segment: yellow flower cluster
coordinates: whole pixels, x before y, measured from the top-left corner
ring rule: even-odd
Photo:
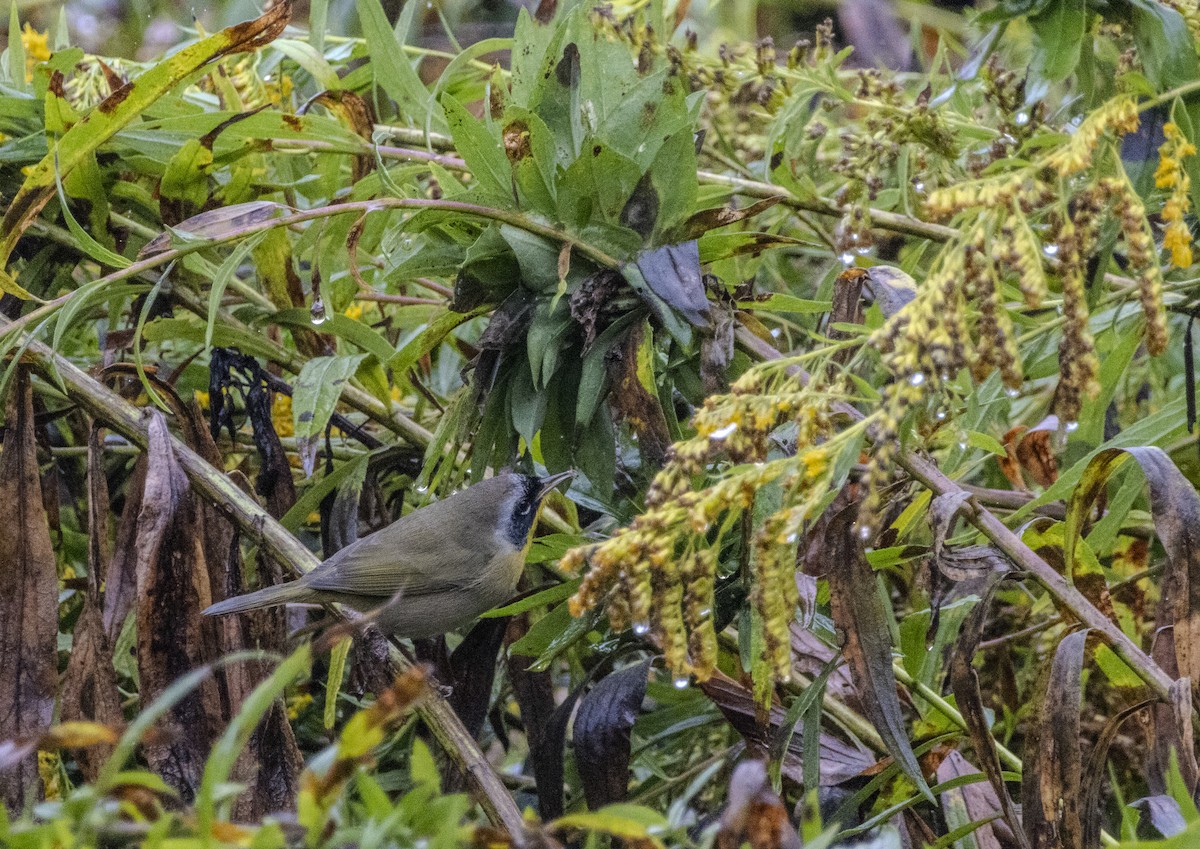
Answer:
[[[1196,154],[1196,147],[1187,140],[1176,124],[1168,122],[1164,127],[1165,140],[1159,150],[1160,159],[1155,173],[1155,183],[1157,188],[1170,190],[1170,196],[1164,204],[1161,215],[1166,227],[1163,242],[1163,248],[1170,252],[1172,264],[1180,269],[1190,267],[1193,261],[1192,240],[1191,232],[1183,219],[1190,206],[1190,178],[1181,162],[1185,157]]]
[[[282,393],[275,393],[272,405],[272,418],[277,434],[282,437],[291,436],[295,434],[291,397]]]
[[[607,542],[569,551],[560,567],[571,573],[590,566],[581,588],[571,600],[571,615],[579,616],[587,609],[604,603],[614,629],[632,628],[636,635],[650,638],[662,649],[666,663],[678,681],[692,675],[706,680],[716,668],[717,639],[713,621],[714,591],[721,570],[720,557],[725,540],[739,537],[750,586],[750,601],[761,622],[765,651],[759,667],[769,679],[786,680],[791,674],[790,628],[798,602],[795,574],[798,543],[805,522],[821,500],[830,470],[831,442],[821,442],[830,432],[827,394],[802,385],[777,362],[754,368],[735,383],[729,395],[709,397],[693,421],[699,435],[674,446],[667,464],[656,477],[647,496],[647,510]],[[744,535],[738,519],[754,509],[760,491],[774,484],[782,494],[779,508],[768,515],[754,534]],[[795,453],[768,460],[768,437],[788,422],[797,425],[798,441]],[[712,482],[700,490],[693,489],[693,480],[707,476]]]
[[[26,68],[25,73],[27,82],[32,82],[34,69],[39,63],[49,60],[51,53],[48,44],[48,33],[40,32],[33,28],[30,23],[26,21],[21,33],[21,40],[25,55]]]
[[[1136,99],[1131,95],[1122,94],[1110,100],[1088,115],[1064,144],[1050,153],[1043,162],[1063,177],[1080,172],[1091,165],[1093,154],[1102,137],[1109,131],[1121,135],[1137,130],[1139,122],[1139,113]]]

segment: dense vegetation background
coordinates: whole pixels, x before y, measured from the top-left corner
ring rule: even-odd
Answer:
[[[332,2],[218,5],[201,10],[80,0],[61,7],[13,3],[0,72],[0,362],[5,413],[0,465],[0,654],[0,840],[7,845],[426,846],[627,842],[642,845],[1073,847],[1193,844],[1200,836],[1194,722],[1200,664],[1200,501],[1196,491],[1193,205],[1200,197],[1200,11],[1192,0],[1008,0],[979,9],[850,0],[837,8],[652,0],[607,5]],[[204,619],[208,603],[305,571],[358,536],[502,467],[581,474],[543,510],[519,597],[464,635],[400,646],[320,609]]]

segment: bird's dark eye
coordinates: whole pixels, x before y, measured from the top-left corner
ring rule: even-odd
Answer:
[[[521,505],[518,509],[518,512],[522,514],[526,514],[530,512],[532,506],[527,502]]]

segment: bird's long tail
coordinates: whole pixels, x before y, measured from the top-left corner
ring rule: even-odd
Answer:
[[[230,598],[212,605],[205,609],[203,613],[210,616],[221,615],[268,607],[286,603],[293,603],[314,601],[314,591],[302,585],[297,581],[266,587],[257,591]]]

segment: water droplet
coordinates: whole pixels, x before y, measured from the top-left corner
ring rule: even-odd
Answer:
[[[713,432],[709,435],[709,439],[713,441],[721,441],[727,438],[737,430],[737,424],[732,422]]]
[[[1030,117],[1028,113],[1024,112],[1019,112],[1015,117],[1015,123],[1019,126],[1023,126],[1029,123]]]
[[[938,410],[935,414],[935,418],[939,421],[945,420],[947,416],[947,412],[944,410]]]
[[[1076,431],[1079,427],[1079,421],[1069,421],[1065,423],[1065,429],[1068,433]]]
[[[781,328],[772,328],[770,332],[773,338],[778,338],[781,334]]]
[[[649,624],[645,622],[635,622],[632,628],[634,634],[638,636],[644,636],[648,634],[650,630]]]
[[[411,251],[414,245],[414,240],[410,237],[405,237],[401,242],[400,246],[403,251],[407,252]]]
[[[855,261],[855,254],[849,250],[841,254],[841,262],[848,267],[853,265]]]
[[[645,143],[643,143],[638,146],[637,151],[639,153],[644,153],[646,149],[646,147]]]
[[[872,535],[872,530],[869,526],[865,525],[861,525],[858,531],[860,538],[865,541],[870,539]]]
[[[676,689],[680,690],[688,688],[689,683],[689,679],[686,677],[682,677],[674,679],[673,684]]]
[[[428,485],[418,485],[415,489],[418,494],[424,494],[428,492]]]
[[[914,372],[909,378],[909,383],[915,387],[922,385],[925,381],[926,377],[923,372]]]
[[[712,612],[710,608],[704,608],[699,611],[699,616],[702,618],[706,618],[710,616]]]
[[[861,235],[857,232],[851,232],[849,235],[849,239],[852,243],[856,243],[860,241]]]
[[[1009,387],[1005,389],[1005,395],[1012,399],[1019,398],[1020,392],[1017,388]]]
[[[1057,255],[1059,250],[1058,245],[1054,244],[1048,244],[1043,247],[1043,252],[1049,257],[1053,257]]]
[[[795,544],[798,540],[798,534],[794,532],[787,535],[786,540],[786,544]]]
[[[921,181],[917,180],[913,185],[913,190],[918,193],[923,193],[925,190],[925,184]]]
[[[960,431],[957,435],[957,445],[960,450],[966,450],[968,446],[968,434],[964,431]]]
[[[313,302],[310,309],[311,320],[314,325],[319,325],[324,323],[327,317],[325,307],[320,297],[317,297]]]
[[[939,376],[941,383],[947,383],[951,381],[952,375],[947,371],[943,371]]]

